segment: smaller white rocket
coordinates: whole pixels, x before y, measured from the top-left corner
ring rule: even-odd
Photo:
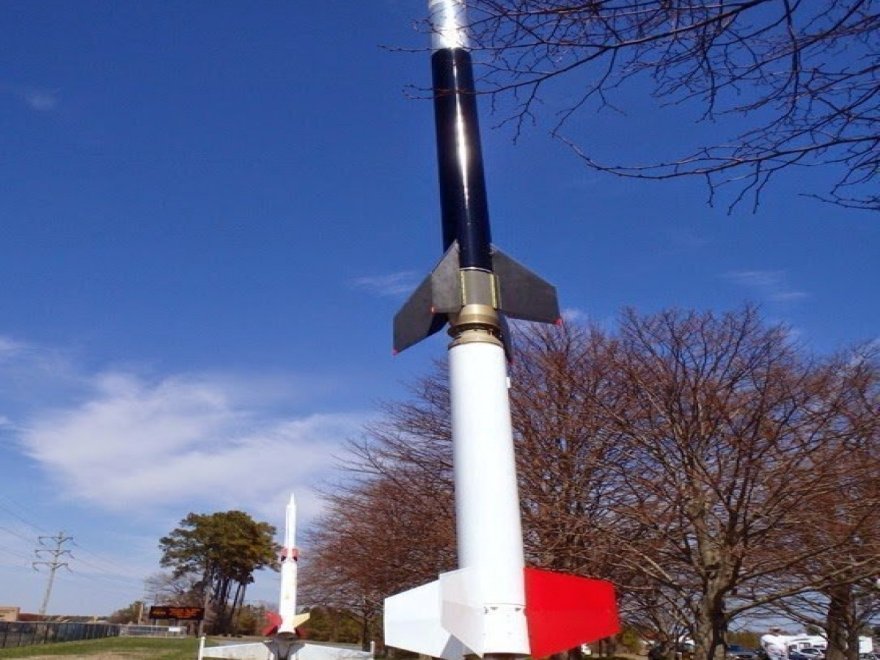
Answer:
[[[292,493],[286,507],[285,520],[284,541],[281,551],[281,582],[278,612],[270,614],[268,629],[263,632],[267,634],[275,634],[288,633],[297,635],[296,629],[310,617],[308,613],[297,614],[297,590],[298,550],[295,544],[296,518],[296,507],[295,498]]]
[[[220,658],[240,660],[370,660],[373,656],[371,652],[322,644],[311,644],[304,642],[298,629],[309,617],[308,613],[297,614],[297,578],[299,553],[295,544],[296,522],[296,504],[292,493],[286,507],[283,544],[281,550],[281,581],[278,611],[267,613],[267,624],[262,633],[268,638],[265,642],[206,647],[204,636],[200,644],[198,660],[209,658]]]

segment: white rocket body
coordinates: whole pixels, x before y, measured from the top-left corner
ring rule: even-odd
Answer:
[[[481,656],[485,649],[497,653],[528,654],[529,648],[525,614],[524,565],[520,512],[507,383],[507,364],[502,346],[496,343],[474,342],[452,345],[448,353],[451,403],[458,556],[460,571],[471,576],[469,582],[479,595],[476,600],[485,611],[482,628],[461,641]]]
[[[295,633],[296,626],[301,624],[302,620],[297,620],[297,589],[298,551],[295,545],[296,515],[295,495],[291,494],[290,499],[286,507],[284,540],[281,567],[281,582],[278,611],[281,621],[278,628],[279,633],[286,632]]]

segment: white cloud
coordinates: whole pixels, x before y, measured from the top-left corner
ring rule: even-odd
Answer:
[[[64,352],[0,335],[0,426],[7,430],[19,428],[26,411],[44,408],[54,402],[79,393],[83,388],[82,376],[76,372],[68,356]]]
[[[574,323],[585,323],[589,320],[589,316],[587,312],[578,308],[565,308],[561,310],[561,316],[564,321]]]
[[[53,110],[59,103],[58,94],[57,90],[49,90],[29,89],[22,92],[21,96],[25,103],[34,110],[41,112],[47,112]]]
[[[268,412],[255,402],[247,384],[228,377],[221,379],[177,376],[150,383],[132,374],[110,373],[97,376],[93,396],[75,406],[36,415],[19,436],[25,452],[62,486],[67,496],[112,511],[136,510],[144,506],[161,507],[180,501],[260,509],[283,493],[315,482],[315,476],[327,472],[342,441],[357,434],[367,416],[356,413],[289,415]]]
[[[0,336],[0,362],[2,362],[13,359],[25,350],[25,346],[24,344],[6,336]]]
[[[30,86],[5,83],[0,82],[0,94],[7,94],[17,99],[26,106],[35,111],[44,113],[53,111],[60,104],[60,90]]]
[[[404,271],[385,275],[361,277],[353,280],[353,285],[358,288],[364,289],[376,295],[383,296],[395,297],[411,293],[416,287],[418,283],[418,275],[413,271]]]
[[[809,297],[806,292],[795,290],[790,287],[787,281],[787,274],[780,270],[745,270],[725,273],[724,277],[734,283],[750,289],[764,300],[775,302],[790,302],[799,300]]]

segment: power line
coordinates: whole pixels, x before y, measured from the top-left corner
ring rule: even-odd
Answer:
[[[101,568],[110,573],[114,572],[111,569],[115,568],[117,573],[119,572],[126,573],[130,571],[130,567],[124,566],[104,556],[99,555],[85,548],[75,541],[72,541],[72,545],[81,551],[89,555],[106,564],[106,567],[99,567],[92,563],[84,561],[80,556],[77,560],[97,568]]]
[[[7,506],[0,502],[0,509],[1,509],[21,522],[39,532],[45,532],[45,530],[36,524],[35,524]],[[13,504],[23,511],[27,509],[6,496],[0,496],[3,499],[10,504]]]
[[[7,527],[0,526],[0,530],[4,531],[11,535],[16,537],[29,543],[33,543],[33,537],[27,537]]]
[[[0,545],[0,551],[4,552],[9,555],[22,558],[22,559],[29,560],[30,556],[27,555],[9,547]]]

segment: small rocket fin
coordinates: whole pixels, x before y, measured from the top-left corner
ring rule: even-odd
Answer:
[[[443,287],[444,274],[448,270],[450,250],[437,267],[420,284],[394,317],[393,328],[393,346],[395,353],[402,351],[442,329],[448,320],[445,313],[439,313],[436,302],[440,288],[455,288],[454,280],[451,287]],[[457,247],[453,264],[457,269]],[[439,296],[441,301],[444,296]]]
[[[307,612],[305,613],[298,614],[293,617],[293,627],[297,628],[307,621],[311,614]]]
[[[276,612],[268,611],[265,616],[265,624],[261,632],[262,636],[269,636],[275,634],[282,622],[281,616]]]
[[[620,628],[613,586],[610,582],[532,568],[525,568],[526,612],[531,657],[538,658],[548,656],[586,643],[614,635]]]
[[[507,316],[523,320],[555,324],[561,316],[555,287],[524,266],[493,246],[492,251],[493,270],[499,283],[501,300],[500,309]]]

